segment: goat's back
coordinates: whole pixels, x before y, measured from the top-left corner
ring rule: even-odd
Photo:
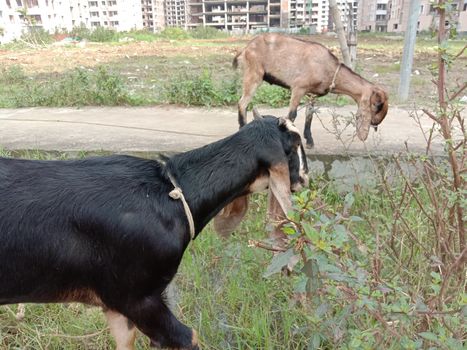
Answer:
[[[310,81],[312,85],[319,82],[329,80],[329,76],[334,74],[338,61],[337,57],[328,49],[317,42],[301,40],[294,37],[276,33],[266,33],[258,36],[251,40],[244,49],[234,60],[234,66],[240,63],[240,65],[256,71],[261,70],[265,75],[269,75],[278,80],[283,82],[285,86],[295,86],[297,79],[304,79]]]
[[[179,210],[176,202],[169,199],[170,186],[161,171],[161,165],[154,161],[124,156],[115,156],[73,161],[37,161],[0,158],[0,279],[9,283],[0,283],[0,303],[55,301],[61,297],[56,294],[75,288],[107,289],[112,288],[109,279],[117,272],[127,271],[129,266],[136,263],[134,256],[144,262],[145,254],[153,259],[152,264],[158,268],[153,256],[159,256],[163,261],[165,252],[177,241],[170,238],[169,234],[182,236],[184,227],[176,220]],[[156,229],[159,235],[154,235]]]

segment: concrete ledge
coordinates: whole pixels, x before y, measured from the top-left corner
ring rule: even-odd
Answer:
[[[0,147],[11,150],[26,149],[70,151],[151,152],[181,152],[205,145],[227,136],[238,130],[236,111],[234,108],[185,108],[170,106],[155,106],[153,107],[108,107],[4,109],[0,110]],[[379,128],[378,132],[371,131],[368,139],[365,143],[361,142],[354,136],[355,130],[354,125],[346,125],[356,111],[356,105],[337,108],[321,108],[319,116],[311,125],[316,147],[307,151],[308,155],[363,155],[367,154],[388,155],[405,151],[407,146],[412,153],[425,153],[426,142],[424,135],[432,126],[431,120],[420,113],[420,126],[411,118],[408,111],[395,107],[390,107],[388,115]],[[287,115],[287,109],[259,109],[261,113],[282,116]],[[434,138],[432,149],[437,155],[442,153],[443,146],[440,138]],[[295,124],[302,130],[304,123],[304,109],[301,109]],[[335,128],[343,131],[339,140],[335,135]],[[336,118],[332,117],[333,112],[341,116]]]

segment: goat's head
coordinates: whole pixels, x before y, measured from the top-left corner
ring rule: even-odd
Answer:
[[[365,141],[368,136],[370,126],[373,126],[376,130],[378,125],[382,122],[386,115],[388,110],[388,100],[387,93],[379,87],[374,86],[363,94],[359,102],[359,107],[357,113],[357,135],[361,141]]]
[[[278,158],[278,162],[270,162],[268,168],[249,184],[246,195],[239,197],[226,206],[214,219],[214,228],[221,235],[226,236],[233,232],[238,225],[242,220],[247,211],[248,203],[248,197],[250,193],[262,191],[269,188],[269,194],[270,198],[268,212],[269,216],[275,219],[285,218],[287,213],[291,208],[291,193],[297,191],[304,185],[308,185],[308,167],[306,157],[302,143],[300,133],[290,120],[271,116],[261,116],[254,110],[254,116],[256,120],[261,119],[268,123],[274,123],[279,132],[283,155],[273,154],[269,155],[268,159]]]

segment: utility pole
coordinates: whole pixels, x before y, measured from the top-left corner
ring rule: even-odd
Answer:
[[[339,9],[337,5],[337,0],[329,0],[329,5],[330,11],[332,15],[338,37],[343,58],[344,63],[347,67],[352,68],[352,64],[351,61],[345,33],[343,27],[342,23]]]
[[[404,45],[403,54],[401,62],[399,91],[398,92],[400,101],[403,102],[407,101],[409,93],[410,81],[416,37],[417,29],[417,24],[419,16],[420,8],[420,0],[410,0],[410,6],[408,20],[404,38]]]

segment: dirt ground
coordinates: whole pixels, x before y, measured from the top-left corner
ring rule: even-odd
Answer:
[[[163,58],[170,62],[170,58],[179,58],[194,59],[202,63],[205,57],[212,56],[220,57],[224,63],[224,68],[230,66],[231,59],[252,37],[235,38],[208,40],[161,40],[150,42],[84,43],[64,46],[56,43],[43,48],[18,49],[10,50],[0,49],[0,68],[15,65],[20,65],[27,74],[39,74],[60,73],[78,67],[92,67],[104,64],[114,64],[121,69],[133,67],[144,61],[144,65],[151,65],[150,61],[151,57],[159,60]],[[364,77],[387,88],[391,95],[396,95],[399,81],[400,61],[402,53],[403,41],[401,37],[360,35],[357,49],[358,61],[356,71]],[[411,82],[412,98],[423,103],[431,101],[436,98],[435,87],[431,82],[433,78],[429,67],[436,62],[436,43],[433,39],[421,38],[417,43],[413,68],[414,73]],[[453,86],[463,84],[467,75],[467,55],[463,55],[450,69]],[[336,37],[324,35],[312,35],[310,39],[320,42],[329,48],[339,57],[340,51]],[[466,42],[455,42],[451,45],[453,52],[464,46]],[[214,67],[206,58],[206,68],[210,69]]]

